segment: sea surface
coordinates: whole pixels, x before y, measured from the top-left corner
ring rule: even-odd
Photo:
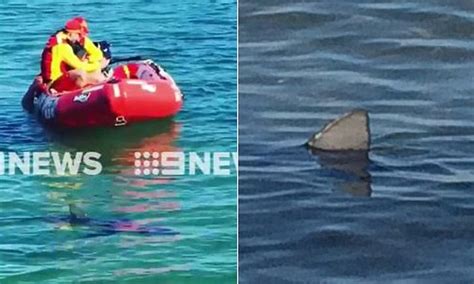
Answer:
[[[474,0],[447,1],[435,0],[387,1],[323,0],[319,1],[241,0],[239,4],[239,247],[239,278],[242,283],[474,283],[474,63]],[[372,135],[372,150],[364,153],[310,153],[303,145],[310,136],[327,122],[355,108],[366,108],[369,112]]]
[[[237,74],[236,70],[237,34],[236,2],[231,0],[200,1],[196,0],[170,1],[100,1],[10,1],[0,0],[0,149],[2,153],[43,151],[63,153],[93,151],[101,153],[102,173],[93,177],[84,174],[65,176],[52,174],[47,176],[0,175],[0,283],[235,283],[237,276],[237,183],[235,166],[230,165],[231,175],[220,176],[201,174],[170,177],[134,175],[134,153],[147,151],[222,152],[235,152],[237,148]],[[173,119],[121,128],[90,130],[60,133],[46,129],[20,107],[21,98],[39,69],[40,54],[49,36],[63,25],[68,18],[83,15],[89,21],[90,37],[94,40],[106,40],[111,43],[114,56],[120,57],[140,55],[153,59],[170,73],[185,95],[183,110]],[[68,204],[74,204],[84,210],[92,221],[84,226],[71,226],[68,222]],[[133,232],[136,226],[144,226],[154,233],[144,234]],[[114,233],[111,227],[131,232]]]

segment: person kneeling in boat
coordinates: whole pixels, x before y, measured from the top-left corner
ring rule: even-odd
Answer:
[[[52,93],[76,90],[91,84],[99,83],[106,80],[106,77],[101,73],[101,69],[106,67],[110,61],[103,57],[102,51],[96,46],[93,43],[87,36],[88,29],[83,18],[77,17],[68,21],[63,29],[51,36],[42,53],[41,72],[43,83],[46,84]],[[82,45],[87,53],[87,60],[81,60],[74,52],[73,46],[78,44]]]
[[[94,42],[90,41],[87,37],[89,32],[88,25],[86,21],[83,17],[76,17],[72,20],[77,20],[81,26],[82,36],[80,41],[69,44],[72,46],[74,54],[79,57],[83,61],[98,61],[103,57],[106,59],[102,65],[102,72],[105,73],[106,69],[111,68],[107,66],[110,63],[112,55],[110,45],[107,41]],[[93,45],[90,44],[93,43]]]

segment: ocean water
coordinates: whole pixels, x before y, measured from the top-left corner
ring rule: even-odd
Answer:
[[[231,0],[137,1],[2,1],[0,5],[0,146],[1,152],[47,151],[60,152],[98,151],[102,154],[103,173],[99,175],[51,176],[0,175],[0,283],[235,283],[237,275],[236,203],[237,187],[236,170],[232,167],[231,176],[195,175],[156,178],[134,175],[134,155],[135,151],[235,152],[237,147],[236,2]],[[82,14],[88,21],[92,40],[109,40],[115,56],[146,56],[161,64],[173,77],[186,96],[183,110],[173,119],[120,128],[59,133],[45,129],[21,108],[20,101],[34,75],[38,73],[41,51],[50,34],[61,27],[68,18]],[[92,220],[92,226],[68,226],[66,220],[71,202],[84,209]],[[152,228],[155,232],[150,235],[125,232],[112,234],[106,229],[113,226],[127,227],[126,220]]]
[[[473,152],[474,140],[474,83],[474,1],[451,1],[426,0],[396,1],[345,0],[339,1],[242,1],[239,7],[239,278],[242,283],[474,283],[474,159]],[[366,108],[369,112],[372,135],[372,149],[367,153],[309,153],[303,145],[310,136],[328,122],[354,108]]]

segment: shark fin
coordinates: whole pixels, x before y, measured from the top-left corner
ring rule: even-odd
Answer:
[[[70,218],[73,219],[79,219],[86,218],[87,216],[85,212],[80,208],[78,207],[74,204],[69,204],[69,208]]]
[[[370,133],[368,112],[365,110],[353,110],[352,112],[348,113],[326,125],[321,131],[314,134],[307,142],[308,146],[314,149],[330,151],[355,150],[369,150],[371,137]]]

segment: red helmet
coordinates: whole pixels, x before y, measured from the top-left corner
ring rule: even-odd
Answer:
[[[80,22],[76,19],[71,19],[67,21],[65,25],[65,30],[67,30],[69,32],[78,32],[82,33],[83,28],[82,27]]]
[[[88,26],[87,22],[84,17],[80,16],[73,18],[75,20],[79,22],[81,26],[82,30],[82,34],[85,35],[87,35],[89,32]]]

